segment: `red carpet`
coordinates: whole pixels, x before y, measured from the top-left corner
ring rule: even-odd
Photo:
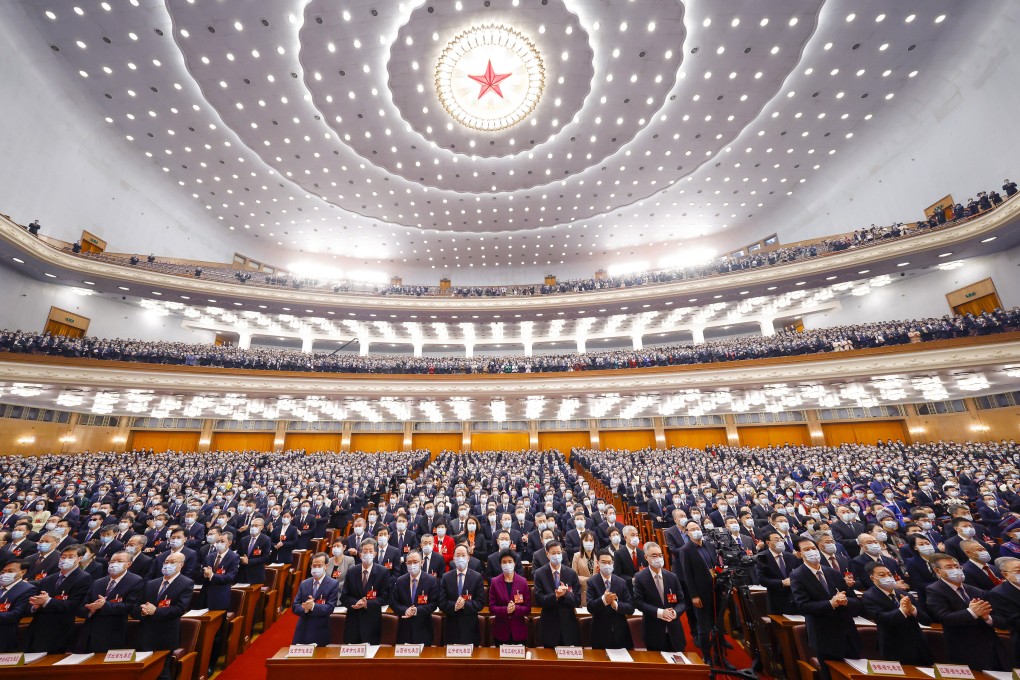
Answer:
[[[265,632],[256,639],[243,654],[239,655],[230,666],[216,675],[216,680],[253,680],[266,677],[265,660],[273,655],[282,647],[286,647],[290,645],[297,623],[297,618],[288,610]]]
[[[290,645],[298,619],[288,610],[242,654],[238,656],[230,666],[216,675],[216,680],[254,680],[266,677],[265,660],[273,655],[282,647]],[[749,668],[752,661],[739,644],[731,639],[732,648],[727,654],[729,661],[739,668]],[[682,622],[688,642],[687,647],[688,651],[698,651],[692,641],[686,618],[682,617]]]

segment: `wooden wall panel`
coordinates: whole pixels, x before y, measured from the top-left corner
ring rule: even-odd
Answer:
[[[241,451],[245,450],[260,451],[274,451],[274,445],[275,433],[269,432],[221,432],[212,434],[211,451]]]
[[[664,431],[667,447],[685,447],[697,449],[702,449],[710,445],[727,445],[728,441],[725,427],[715,428],[668,429]]]
[[[473,432],[471,436],[471,451],[498,451],[502,450],[513,451],[528,450],[530,446],[529,432]]]
[[[445,450],[450,451],[462,451],[463,436],[462,433],[440,433],[424,432],[412,434],[412,448],[417,450],[424,449],[430,450],[432,460],[440,453]]]
[[[844,443],[856,443],[874,445],[880,440],[884,441],[891,440],[895,441],[899,440],[908,441],[908,437],[904,421],[899,420],[892,421],[866,421],[843,423],[822,423],[826,446],[838,446]]]
[[[131,432],[128,443],[128,449],[147,450],[151,448],[154,452],[161,453],[169,450],[191,452],[197,450],[200,436],[200,432],[190,431],[148,431],[140,430]]]
[[[785,444],[798,445],[810,445],[810,435],[806,425],[770,425],[766,426],[738,427],[740,443],[743,446],[757,447],[780,446]]]
[[[351,437],[351,445],[350,450],[371,453],[401,451],[403,447],[403,433],[389,433],[391,432],[377,433],[364,432],[360,433],[353,433]]]
[[[550,432],[538,432],[539,449],[544,450],[553,449],[557,449],[566,456],[570,456],[570,449],[574,447],[587,448],[592,444],[589,431],[550,431]]]
[[[600,441],[600,449],[605,450],[624,450],[633,451],[646,448],[654,448],[656,444],[654,430],[631,430],[617,431],[600,431],[599,435]]]
[[[341,448],[342,434],[338,432],[318,432],[314,433],[286,433],[284,448],[288,450],[304,449],[309,454],[317,452],[340,452]]]

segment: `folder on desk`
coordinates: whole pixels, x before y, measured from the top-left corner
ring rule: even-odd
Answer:
[[[193,609],[186,612],[183,616],[188,617],[197,617],[205,615],[210,611],[207,607],[203,609]]]
[[[84,653],[82,654],[71,654],[64,658],[54,663],[55,666],[60,665],[77,665],[93,657],[94,653]]]
[[[786,620],[797,623],[801,623],[805,622],[805,617],[802,615],[788,614],[783,615]]]
[[[858,626],[875,626],[876,624],[870,620],[863,617],[858,616],[853,618],[854,623]]]
[[[585,607],[577,607],[575,610],[577,615],[582,616],[588,615],[589,613],[588,609]]]
[[[346,607],[342,606],[336,606],[338,607],[334,607],[333,613],[338,614],[346,614],[348,610],[347,609]]]
[[[620,648],[622,649],[605,649],[609,660],[613,662],[624,662],[626,663],[633,662],[633,659],[626,649]]]

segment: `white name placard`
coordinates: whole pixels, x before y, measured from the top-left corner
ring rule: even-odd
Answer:
[[[394,657],[397,658],[404,657],[402,658],[411,657],[416,658],[420,656],[424,646],[423,644],[399,644],[394,647]]]
[[[502,645],[499,647],[501,659],[526,659],[527,657],[526,645]]]
[[[582,647],[570,646],[565,646],[561,647],[559,646],[554,648],[558,659],[575,660],[584,660],[584,651]]]
[[[945,664],[935,664],[934,667],[936,678],[972,679],[975,677],[969,667],[965,665]]]
[[[307,644],[296,644],[290,646],[288,649],[287,658],[312,658],[314,655],[315,645]]]
[[[109,663],[122,663],[134,661],[135,653],[135,649],[116,649],[114,650],[110,650],[105,654],[104,662]]]
[[[473,644],[467,644],[465,645],[446,645],[446,658],[470,658],[473,653]]]
[[[367,655],[368,644],[358,644],[356,645],[341,645],[339,649],[339,656],[342,658],[363,658]]]

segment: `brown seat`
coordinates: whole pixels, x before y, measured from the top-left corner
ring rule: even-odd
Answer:
[[[241,614],[244,610],[245,599],[248,594],[242,590],[232,589],[230,606],[228,611],[226,648],[224,665],[226,666],[233,662],[240,650],[242,637],[245,625],[245,617]]]
[[[194,668],[198,658],[198,652],[191,652],[184,655],[176,661],[174,673],[175,680],[190,680],[194,674]]]
[[[644,637],[643,626],[644,626],[642,617],[630,617],[627,619],[634,648],[642,650],[647,648]]]
[[[944,634],[942,630],[928,629],[924,629],[922,633],[934,658],[934,663],[949,663],[948,655],[945,648],[944,639]]]
[[[179,661],[187,654],[197,651],[197,646],[201,625],[200,620],[189,618],[182,618],[180,622],[180,640],[177,649],[173,652],[173,656]]]
[[[592,616],[581,616],[577,618],[581,637],[581,645],[584,647],[591,647],[591,640]]]
[[[391,613],[383,613],[381,624],[381,637],[380,644],[390,646],[395,645],[396,641],[397,628],[399,620],[397,616]]]
[[[343,644],[346,619],[346,614],[342,613],[335,613],[330,615],[329,623],[330,633],[330,644]]]
[[[491,647],[495,644],[492,636],[492,632],[494,627],[494,616],[480,616],[480,623],[481,633],[480,631],[481,641],[483,646]]]
[[[862,658],[871,659],[882,659],[878,647],[877,626],[859,626],[857,630],[862,643]]]
[[[818,672],[820,668],[819,661],[807,642],[806,625],[801,624],[794,627],[792,632],[795,646],[797,669],[786,669],[788,678],[800,678],[800,680],[816,680]]]
[[[438,646],[443,645],[444,627],[445,619],[441,614],[433,613],[431,617],[433,637],[433,645]]]

